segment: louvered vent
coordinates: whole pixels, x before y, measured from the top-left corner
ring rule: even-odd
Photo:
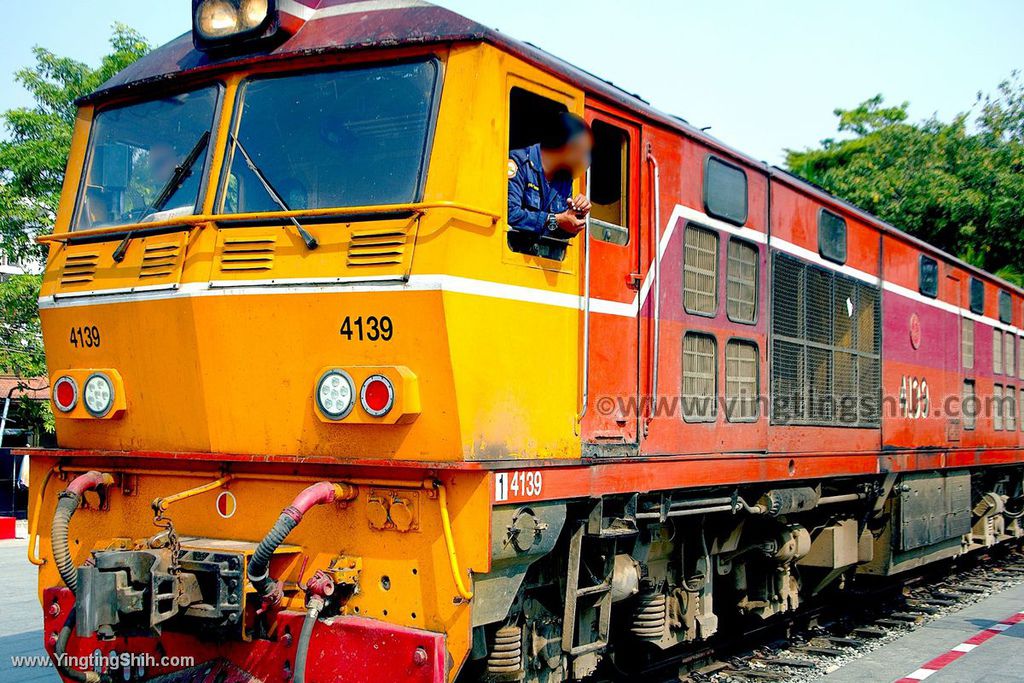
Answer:
[[[773,290],[772,423],[873,427],[879,424],[881,415],[880,356],[880,297],[878,288],[777,252],[773,258]]]
[[[87,283],[93,280],[97,268],[99,256],[98,252],[76,252],[67,254],[61,275],[61,285],[77,285]]]
[[[180,246],[175,243],[157,243],[155,244],[146,244],[144,251],[140,268],[140,279],[147,279],[167,277],[175,272],[180,254]]]
[[[235,238],[224,239],[219,268],[223,271],[253,271],[268,270],[272,268],[274,260],[276,245],[276,237],[269,236],[267,237]]]
[[[399,264],[403,262],[409,234],[408,228],[366,228],[353,230],[347,257],[347,265],[351,267],[368,266],[377,266]]]

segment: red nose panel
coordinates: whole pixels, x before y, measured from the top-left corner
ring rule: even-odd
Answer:
[[[109,641],[71,636],[67,650],[69,654],[85,659],[90,653],[108,654],[112,649],[123,656],[132,655],[134,661],[145,661],[143,680],[157,679],[162,683],[249,683],[290,680],[304,614],[285,611],[277,615],[277,632],[292,637],[267,640],[217,642],[210,638],[200,639],[192,634],[165,628],[160,640],[134,635]],[[336,617],[327,622],[318,622],[314,628],[308,654],[306,677],[307,683],[352,683],[359,682],[444,683],[446,679],[446,650],[444,634],[404,627],[362,617]],[[44,591],[46,634],[59,632],[75,602],[70,590],[50,588]],[[181,655],[192,659],[187,665],[164,664],[170,660],[179,661]],[[45,647],[52,653],[54,640],[48,639]],[[115,680],[121,680],[122,671],[105,671],[116,675]]]

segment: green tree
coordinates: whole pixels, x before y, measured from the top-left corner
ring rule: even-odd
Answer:
[[[840,137],[823,140],[819,148],[787,151],[787,166],[793,172],[902,229],[968,261],[1022,285],[1024,276],[1018,265],[1024,262],[1024,83],[1016,71],[992,95],[979,94],[975,108],[945,123],[934,116],[918,123],[909,122],[908,103],[888,107],[880,94],[851,109],[836,109]]]
[[[8,110],[0,116],[8,137],[0,142],[0,250],[11,262],[28,262],[41,259],[45,252],[35,244],[34,237],[50,231],[56,214],[76,113],[75,100],[91,92],[112,76],[148,52],[150,47],[140,34],[122,24],[115,24],[110,42],[111,50],[97,69],[39,47],[34,48],[35,64],[17,72],[14,79],[32,95],[34,106]],[[0,281],[0,372],[30,379],[46,373],[36,304],[41,277],[34,275],[17,275]]]

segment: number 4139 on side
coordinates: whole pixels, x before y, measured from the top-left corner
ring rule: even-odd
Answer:
[[[541,470],[519,470],[508,472],[499,472],[495,474],[495,502],[507,501],[511,499],[518,500],[526,498],[539,498],[543,491],[543,478]]]

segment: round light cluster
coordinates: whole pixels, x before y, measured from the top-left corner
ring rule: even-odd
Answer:
[[[392,408],[394,401],[394,389],[392,383],[387,377],[378,374],[369,376],[361,387],[360,400],[365,411],[372,416],[379,417],[388,413]]]
[[[102,417],[109,413],[114,403],[114,387],[109,377],[102,373],[93,373],[86,381],[83,388],[83,401],[86,409],[93,417]]]
[[[353,383],[348,374],[340,370],[329,370],[322,375],[317,384],[316,393],[316,399],[318,407],[325,416],[333,420],[340,420],[347,416],[351,411],[354,404],[354,398],[355,392]]]
[[[196,27],[205,38],[221,38],[258,28],[267,19],[269,12],[269,0],[206,0],[199,3],[196,12]]]
[[[62,376],[54,382],[53,393],[53,400],[56,407],[62,412],[70,412],[77,405],[79,394],[77,385],[74,379],[69,376]]]

